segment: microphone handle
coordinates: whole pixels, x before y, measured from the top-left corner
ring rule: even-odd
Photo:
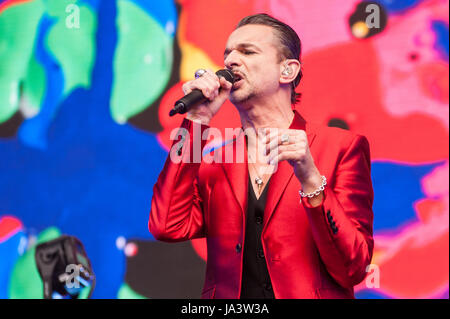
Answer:
[[[187,112],[191,106],[196,104],[205,102],[207,99],[199,89],[195,89],[189,93],[182,98],[175,102],[174,108],[170,111],[169,116],[172,116],[178,113],[183,114]],[[222,77],[232,84],[234,83],[234,74],[229,70],[227,69],[217,70],[216,75]]]
[[[182,98],[175,102],[175,104],[174,108],[170,111],[169,115],[172,116],[178,113],[183,114],[187,112],[189,108],[188,106],[197,104],[203,102],[207,100],[204,96],[201,90],[197,89],[193,89],[190,93],[186,95]]]

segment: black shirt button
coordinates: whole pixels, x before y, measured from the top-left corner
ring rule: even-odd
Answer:
[[[242,249],[242,247],[241,243],[239,243],[235,246],[237,247],[235,248],[237,253],[240,253]]]
[[[259,249],[258,252],[258,257],[260,258],[264,258],[265,256],[264,257],[264,253],[263,249]]]
[[[260,216],[257,216],[255,220],[258,225],[262,224],[263,220],[264,219]]]

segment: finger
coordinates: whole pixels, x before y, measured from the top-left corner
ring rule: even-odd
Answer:
[[[201,90],[204,97],[208,99],[208,100],[212,100],[211,99],[213,92],[213,91],[208,83],[204,80],[202,80],[202,82],[197,84],[196,87],[196,89]]]
[[[272,131],[270,135],[269,136],[267,144],[268,144],[267,151],[276,147],[276,145],[283,145],[298,144],[298,143],[302,144],[306,144],[306,134],[303,133],[305,132],[300,130],[282,129],[278,129],[278,131]],[[287,142],[283,142],[282,140],[282,136],[284,135],[287,134],[289,138]]]
[[[206,69],[206,73],[205,74],[209,76],[216,77],[218,78],[214,71],[211,69]]]
[[[268,144],[266,144],[265,149],[265,153],[266,155],[269,154],[278,149],[279,144],[277,138],[272,138]]]
[[[270,135],[269,133],[268,141],[266,145],[266,151],[267,155],[269,153],[276,148],[282,145],[287,145],[295,143],[296,138],[293,136],[289,135],[289,143],[286,144],[281,141],[281,136],[284,134],[289,134],[288,130],[282,129],[276,129],[271,131]]]
[[[280,129],[278,128],[266,128],[263,130],[265,137],[264,135],[263,142],[268,144],[272,142],[278,135],[278,133]]]
[[[304,151],[299,144],[290,144],[288,145],[281,145],[277,146],[268,153],[266,155],[266,160],[268,163],[274,158],[280,154],[282,154],[288,152],[297,152],[299,157],[299,155]]]
[[[192,90],[196,89],[201,90],[203,94],[206,98],[211,99],[214,97],[214,91],[220,87],[219,79],[209,68],[202,76],[194,80],[188,82],[183,86],[183,90],[185,94],[189,94]]]
[[[232,84],[229,82],[223,77],[219,77],[219,86],[217,90],[216,89],[216,94],[217,96],[222,95],[228,95],[232,87]]]
[[[205,79],[209,81],[215,88],[219,88],[220,86],[220,80],[218,76],[211,70],[207,70],[207,72],[199,79]]]
[[[268,143],[274,140],[280,142],[280,139],[283,134],[291,134],[288,129],[274,128],[267,128],[266,131],[267,133]]]
[[[213,86],[217,88],[221,87],[220,86],[220,81],[219,77],[216,74],[208,72],[204,74],[200,79],[204,79],[208,81]]]
[[[188,93],[192,92],[192,90],[190,86],[192,81],[190,81],[185,83],[184,83],[182,87],[182,90],[185,95],[190,94]]]
[[[231,90],[232,86],[232,83],[228,81],[223,77],[220,77],[220,84],[221,88],[227,91]]]
[[[186,95],[190,93],[194,90],[200,90],[205,97],[209,97],[210,93],[211,90],[210,90],[208,82],[204,80],[196,79],[197,80],[190,81],[185,83],[182,88],[185,95]]]
[[[220,87],[221,86],[219,78],[214,74],[210,74],[209,72],[207,73],[200,78],[207,83],[210,93],[208,97],[211,100],[213,100],[218,96]]]
[[[213,100],[215,97],[216,85],[213,81],[212,79],[204,78],[202,77],[201,81],[198,82],[198,87],[202,92],[205,97],[210,100]]]
[[[223,77],[217,77],[217,75],[215,75],[218,79],[218,86],[215,92],[216,93],[216,97],[220,95],[222,96],[227,95],[228,95],[231,90],[233,85]]]
[[[267,162],[271,165],[276,165],[280,162],[284,160],[292,161],[296,161],[296,160],[298,156],[298,152],[296,151],[284,151],[272,157],[269,157],[269,162]]]

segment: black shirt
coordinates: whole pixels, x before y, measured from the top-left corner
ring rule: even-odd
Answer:
[[[274,295],[261,241],[261,237],[263,226],[264,209],[266,204],[267,192],[270,185],[266,185],[261,196],[257,199],[252,186],[252,182],[249,176],[247,214],[245,234],[243,258],[243,268],[241,294],[241,299],[275,299]]]

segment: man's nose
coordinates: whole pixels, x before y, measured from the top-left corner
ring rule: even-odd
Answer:
[[[224,65],[229,69],[232,69],[232,67],[239,66],[240,66],[241,62],[239,58],[239,56],[235,51],[231,51],[227,56],[224,61]]]

